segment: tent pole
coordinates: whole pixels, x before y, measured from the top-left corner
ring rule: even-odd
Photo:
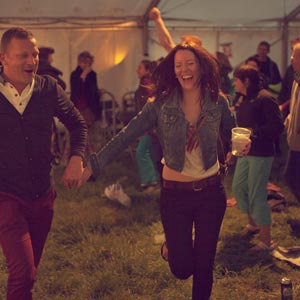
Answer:
[[[288,39],[288,21],[286,20],[283,21],[282,32],[282,66],[283,74],[284,74],[286,69],[287,69],[289,59],[288,58],[288,44],[289,46]]]
[[[145,56],[149,56],[148,49],[149,31],[148,23],[149,19],[149,13],[151,9],[159,4],[160,0],[152,0],[146,11],[141,20],[142,32],[142,45],[143,55]]]

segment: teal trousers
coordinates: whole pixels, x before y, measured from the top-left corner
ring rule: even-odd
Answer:
[[[140,178],[141,186],[144,187],[157,184],[159,181],[159,175],[157,170],[156,163],[152,158],[151,150],[152,144],[152,139],[150,135],[145,135],[140,138],[140,139],[136,149],[136,159],[138,167]]]
[[[267,202],[267,185],[273,161],[273,157],[244,156],[246,157],[238,157],[233,178],[232,187],[233,193],[236,199],[238,206],[242,212],[250,214],[257,225],[261,226],[263,225],[271,225],[271,211]]]

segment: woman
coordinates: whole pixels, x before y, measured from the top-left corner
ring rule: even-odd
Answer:
[[[85,153],[87,156],[93,152],[93,145],[91,141],[91,128],[96,120],[100,118],[101,114],[100,95],[97,83],[97,76],[96,72],[92,68],[94,57],[87,51],[83,51],[78,55],[77,62],[78,64],[75,70],[71,73],[70,77],[70,81],[71,93],[70,98],[85,120],[85,121],[88,126],[88,140]],[[95,181],[95,179],[92,175],[89,180],[91,181]]]
[[[213,56],[198,44],[190,40],[186,39],[172,49],[154,72],[153,77],[156,97],[155,101],[146,103],[141,112],[114,138],[99,152],[90,156],[90,163],[83,174],[83,181],[92,174],[99,175],[104,167],[118,154],[120,150],[124,149],[140,135],[147,130],[155,128],[163,151],[163,159],[162,188],[160,198],[160,211],[168,248],[168,262],[171,270],[176,277],[184,280],[193,275],[193,300],[208,300],[210,297],[213,279],[213,265],[218,237],[226,206],[226,197],[219,173],[219,164],[217,154],[217,143],[220,131],[227,142],[230,142],[231,129],[233,125],[233,119],[226,100],[219,92],[219,76],[217,63]],[[191,235],[194,227],[196,236]]]
[[[75,70],[71,72],[70,78],[71,94],[70,98],[80,112],[84,118],[88,126],[92,126],[95,120],[100,118],[101,114],[101,110],[99,98],[99,94],[97,82],[97,75],[95,71],[93,71],[92,66],[94,61],[94,57],[87,51],[82,51],[78,56],[78,64]]]
[[[238,126],[251,129],[251,149],[247,156],[238,158],[237,161],[233,179],[232,188],[238,204],[241,211],[248,214],[248,224],[242,232],[244,234],[255,233],[259,232],[259,241],[251,250],[258,251],[272,249],[271,240],[271,212],[267,202],[267,184],[271,170],[274,153],[274,141],[283,131],[283,124],[278,106],[269,92],[260,88],[260,78],[258,70],[245,64],[234,71],[234,84],[235,90],[239,95],[238,99],[234,104]]]

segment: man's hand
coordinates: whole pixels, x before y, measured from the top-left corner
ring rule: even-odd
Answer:
[[[80,187],[81,183],[81,180],[83,172],[83,165],[82,158],[79,156],[72,156],[70,159],[68,164],[62,177],[62,182],[65,187],[69,188],[76,187]]]

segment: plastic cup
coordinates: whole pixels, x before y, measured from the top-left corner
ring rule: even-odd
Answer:
[[[237,127],[232,129],[232,154],[236,156],[242,156],[243,154],[243,152],[242,152],[246,145],[250,140],[251,132],[249,129],[241,127]]]

